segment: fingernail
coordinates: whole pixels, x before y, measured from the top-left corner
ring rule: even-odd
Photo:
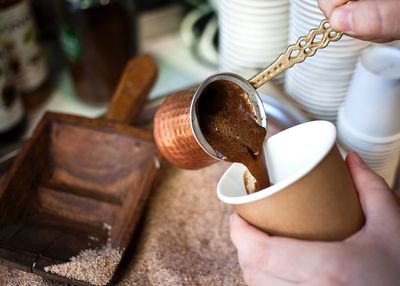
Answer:
[[[330,20],[332,25],[339,30],[343,32],[351,32],[353,27],[352,26],[352,11],[351,7],[348,6],[350,5],[345,5],[344,7],[338,8],[334,10],[331,16]]]

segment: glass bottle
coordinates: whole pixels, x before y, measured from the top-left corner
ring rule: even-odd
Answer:
[[[126,62],[137,52],[136,33],[136,20],[132,0],[59,0],[60,28],[60,41],[70,67],[76,91],[81,99],[91,104],[102,105],[107,103],[112,95]]]
[[[5,55],[0,49],[0,143],[16,141],[22,134],[26,126],[24,108],[13,78],[12,73]]]
[[[33,101],[40,101],[44,98],[37,98],[33,99],[33,97],[44,97],[48,94],[35,93],[44,86],[48,76],[48,69],[45,57],[41,46],[37,39],[37,27],[31,9],[29,0],[0,0],[0,45],[7,54],[12,64],[12,68],[15,75],[15,82],[19,90],[23,96],[28,102]]]

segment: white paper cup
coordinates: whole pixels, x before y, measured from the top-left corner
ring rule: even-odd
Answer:
[[[333,106],[323,106],[314,104],[306,101],[302,98],[295,95],[292,95],[292,97],[298,104],[301,108],[314,115],[313,117],[317,119],[325,118],[329,118],[329,120],[334,119],[336,120],[337,114],[337,107]]]
[[[345,96],[340,97],[335,95],[336,96],[332,96],[326,93],[318,93],[315,95],[308,92],[303,91],[299,90],[296,86],[292,84],[292,85],[288,87],[292,90],[296,91],[295,93],[297,97],[304,98],[305,101],[314,104],[315,106],[319,106],[323,107],[323,106],[335,108],[335,113],[337,113],[337,110],[338,106],[342,105],[345,99]]]
[[[395,48],[382,46],[377,46],[367,49],[361,56],[353,77],[346,100],[343,106],[343,117],[350,126],[357,132],[359,137],[364,138],[364,141],[380,143],[391,142],[400,139],[400,50]]]
[[[263,7],[273,8],[276,7],[280,7],[283,5],[287,5],[288,1],[289,0],[283,0],[285,1],[279,0],[259,0],[255,1],[249,0],[230,0],[230,3],[234,4],[241,5],[258,8]]]
[[[348,122],[343,112],[343,106],[338,113],[338,121],[339,137],[344,137],[348,141],[359,148],[368,152],[383,153],[391,151],[400,147],[400,137],[395,140],[388,141],[384,140],[379,141],[374,138],[367,137]]]
[[[298,6],[298,7],[303,9],[309,13],[315,15],[323,15],[323,13],[319,8],[316,0],[312,3],[307,3],[306,1],[302,1],[298,0],[299,1],[291,1],[293,2],[293,6]]]
[[[266,1],[244,0],[222,0],[219,4],[220,47],[219,60],[220,70],[236,71],[240,70],[264,68],[274,60],[278,55],[284,51],[287,45],[289,10],[289,1],[273,0]]]
[[[265,144],[265,150],[270,177],[273,185],[268,188],[246,196],[243,180],[243,174],[246,169],[243,165],[234,163],[223,175],[217,187],[217,193],[220,200],[233,206],[240,216],[257,227],[271,234],[314,240],[341,240],[353,234],[363,226],[364,218],[359,201],[352,180],[335,143],[336,137],[336,129],[331,123],[324,121],[312,121],[290,128],[271,137]]]
[[[226,1],[222,1],[220,7],[221,10],[227,10],[231,12],[229,13],[235,14],[239,14],[255,16],[261,17],[265,15],[265,14],[269,14],[271,15],[275,13],[278,14],[288,14],[289,12],[289,5],[285,4],[281,6],[271,7],[251,7],[243,5],[237,4],[235,4],[229,1],[229,5]]]
[[[256,45],[250,42],[240,42],[231,38],[226,34],[222,35],[221,36],[221,42],[220,47],[227,50],[232,50],[242,55],[247,55],[251,57],[256,57],[254,56],[263,57],[267,57],[271,56],[271,52],[272,53],[276,54],[279,50],[281,54],[281,52],[285,49],[287,45],[285,40],[281,40],[275,42],[271,41],[265,43],[264,42],[264,46],[268,46],[269,49],[261,48],[263,45]]]
[[[343,116],[343,112],[342,108],[339,112],[337,121],[338,137],[339,141],[346,150],[350,151],[350,150],[358,152],[359,154],[364,160],[368,166],[384,178],[388,184],[393,187],[395,175],[399,161],[400,153],[400,137],[398,140],[384,143],[371,142],[361,135],[348,124]]]
[[[332,79],[327,79],[324,81],[318,81],[317,80],[318,84],[317,86],[316,81],[302,74],[303,73],[307,72],[302,70],[296,73],[292,73],[288,76],[288,80],[289,78],[297,83],[301,83],[302,86],[311,87],[312,87],[313,90],[320,91],[341,92],[345,92],[346,94],[349,86],[349,85],[344,82]]]
[[[298,94],[292,94],[292,98],[295,100],[301,105],[307,108],[307,110],[311,111],[315,113],[317,112],[321,114],[325,114],[331,116],[335,116],[336,118],[338,108],[341,104],[340,102],[336,103],[321,104],[320,101],[310,99]]]
[[[270,24],[272,28],[275,27],[275,22],[278,26],[282,26],[282,22],[288,24],[289,18],[287,14],[288,13],[283,13],[268,15],[257,16],[238,14],[232,14],[228,12],[222,11],[221,10],[219,18],[224,21],[228,20],[234,21],[234,23],[243,23],[243,25],[247,25],[246,23],[253,26],[256,23],[263,26]]]
[[[313,60],[310,57],[310,60],[306,59],[302,65],[294,66],[291,70],[295,71],[304,77],[311,73],[320,72],[324,72],[324,74],[332,74],[335,76],[339,75],[340,76],[347,76],[352,77],[353,72],[356,65],[357,61],[358,60],[354,59],[347,61],[338,60],[329,62],[328,59],[317,59]],[[349,87],[350,81],[346,82]],[[331,80],[330,76],[327,80]]]

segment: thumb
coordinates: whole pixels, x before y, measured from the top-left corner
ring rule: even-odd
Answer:
[[[253,255],[258,252],[253,250],[259,249],[263,249],[269,238],[268,234],[261,231],[252,226],[240,217],[238,214],[234,213],[231,217],[230,222],[230,233],[231,239],[236,248],[243,250]]]
[[[392,39],[400,37],[400,23],[399,19],[400,11],[400,1],[396,0],[377,1],[367,0],[363,1],[354,2],[335,8],[332,13],[330,19],[332,26],[336,29],[357,37],[365,39],[381,39],[383,38]]]
[[[400,220],[400,209],[395,199],[394,195],[384,180],[365,165],[363,161],[356,153],[352,152],[347,155],[346,162],[348,166],[356,188],[358,191],[360,200],[366,219],[367,227],[373,225],[374,228],[379,228],[386,227],[385,225],[393,223],[397,225]]]

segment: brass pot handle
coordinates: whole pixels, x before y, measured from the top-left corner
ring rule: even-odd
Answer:
[[[309,35],[299,37],[296,43],[288,47],[285,52],[280,55],[271,65],[249,79],[249,83],[256,89],[277,75],[293,66],[297,63],[303,62],[306,58],[314,55],[318,49],[325,48],[331,41],[337,41],[342,37],[343,33],[339,32],[333,30],[328,20],[324,19],[321,22],[318,28],[311,29],[308,34]]]

